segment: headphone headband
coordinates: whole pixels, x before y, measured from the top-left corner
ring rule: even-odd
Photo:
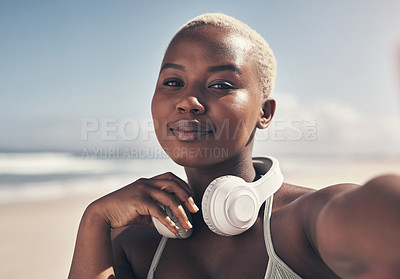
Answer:
[[[283,182],[283,176],[280,169],[279,162],[275,157],[253,157],[253,164],[256,171],[258,173],[262,176],[260,179],[251,183],[257,192],[259,198],[261,198],[260,202],[262,203],[269,197],[275,193],[281,186]]]

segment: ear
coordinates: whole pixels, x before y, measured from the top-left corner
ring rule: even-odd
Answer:
[[[262,112],[261,111],[262,114],[257,123],[257,128],[262,129],[264,129],[268,127],[274,115],[276,107],[276,103],[274,99],[268,98],[263,101]]]

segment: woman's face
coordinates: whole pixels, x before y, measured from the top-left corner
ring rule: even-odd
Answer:
[[[210,166],[238,155],[251,156],[253,136],[256,127],[263,114],[263,99],[257,69],[251,53],[251,43],[240,36],[220,28],[206,26],[181,33],[172,41],[164,57],[152,102],[152,113],[157,137],[162,147],[175,162],[186,167],[199,167]]]

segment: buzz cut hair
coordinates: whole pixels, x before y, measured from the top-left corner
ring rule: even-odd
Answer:
[[[268,99],[271,95],[274,87],[276,72],[276,59],[269,45],[266,41],[260,34],[243,22],[233,17],[220,13],[208,13],[197,16],[189,21],[179,29],[172,40],[183,32],[203,26],[212,26],[224,29],[240,35],[252,42],[254,50],[253,54],[255,62],[257,66],[263,97]]]

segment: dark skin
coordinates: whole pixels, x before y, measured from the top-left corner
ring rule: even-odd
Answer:
[[[263,208],[261,208],[256,223],[244,233],[233,237],[223,237],[211,232],[202,219],[200,207],[202,195],[208,184],[217,177],[228,174],[240,176],[249,182],[258,178],[251,161],[254,138],[254,130],[267,128],[275,111],[275,100],[263,98],[254,59],[251,53],[251,43],[239,35],[219,28],[203,26],[177,35],[170,44],[163,61],[152,104],[152,111],[158,141],[175,162],[185,167],[188,184],[170,172],[150,179],[141,179],[92,203],[85,212],[81,222],[69,278],[112,278],[116,274],[118,278],[146,278],[149,268],[160,238],[155,228],[151,226],[151,215],[157,218],[173,232],[177,232],[176,226],[157,205],[157,201],[169,207],[187,230],[191,227],[182,206],[186,206],[193,215],[194,234],[187,240],[168,240],[156,271],[155,278],[264,278],[268,261],[262,228]],[[400,213],[400,177],[386,176],[374,180],[361,187],[349,184],[336,185],[318,191],[284,183],[274,196],[271,223],[272,237],[276,254],[298,274],[305,278],[378,278],[396,278],[400,273],[397,268],[400,263],[399,251]],[[207,153],[210,148],[228,151],[219,155]],[[110,232],[114,240],[111,246]]]

